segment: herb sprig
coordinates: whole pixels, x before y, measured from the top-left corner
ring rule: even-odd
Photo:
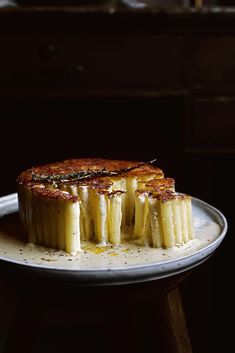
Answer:
[[[142,162],[134,166],[121,169],[112,171],[106,170],[108,169],[103,168],[100,170],[89,170],[91,169],[84,170],[77,172],[73,172],[65,174],[40,174],[36,173],[33,171],[31,172],[32,180],[34,181],[50,183],[63,183],[72,181],[76,181],[93,178],[95,177],[110,176],[117,176],[135,169],[147,164],[152,164],[156,162],[156,159],[154,159],[148,162]]]

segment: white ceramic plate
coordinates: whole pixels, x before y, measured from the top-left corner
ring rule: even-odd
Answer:
[[[59,251],[51,250],[23,242],[20,237],[20,231],[18,215],[18,209],[17,194],[12,194],[0,198],[0,255],[1,267],[13,271],[24,273],[29,273],[35,275],[74,282],[78,285],[98,285],[121,284],[140,282],[159,279],[177,274],[188,270],[200,264],[212,255],[223,239],[227,230],[227,223],[225,217],[220,211],[208,204],[196,198],[192,198],[194,223],[196,232],[196,239],[186,244],[182,247],[176,247],[172,249],[157,249],[142,247],[135,244],[131,245],[123,244],[119,246],[110,246],[103,248],[92,245],[86,245],[83,252],[74,257]],[[12,217],[14,213],[17,217]]]

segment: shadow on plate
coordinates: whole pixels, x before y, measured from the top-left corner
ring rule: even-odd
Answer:
[[[26,238],[23,232],[20,221],[19,214],[18,212],[15,212],[10,214],[2,216],[0,219],[0,232],[12,238],[14,238],[22,241],[26,241]]]

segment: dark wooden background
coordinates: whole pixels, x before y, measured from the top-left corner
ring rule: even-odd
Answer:
[[[187,192],[212,204],[224,213],[229,223],[229,231],[223,243],[213,258],[192,273],[182,286],[182,291],[194,353],[229,351],[232,341],[232,329],[228,321],[234,311],[233,269],[234,237],[234,159],[235,147],[234,136],[235,120],[235,14],[226,12],[201,11],[161,12],[134,12],[122,9],[110,14],[104,5],[104,9],[84,11],[75,8],[62,10],[20,8],[0,10],[0,146],[1,156],[0,195],[16,192],[15,179],[21,171],[34,165],[75,157],[97,156],[111,158],[149,160],[156,157],[167,176],[175,177],[177,190]],[[1,285],[0,295],[1,301],[0,331],[4,332],[11,321],[5,318],[9,307],[13,310],[14,295]],[[150,347],[149,352],[156,351]]]

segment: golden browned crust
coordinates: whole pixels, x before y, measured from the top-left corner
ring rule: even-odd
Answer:
[[[35,184],[31,182],[25,184],[19,183],[18,186],[18,192],[20,193],[22,188],[30,189],[33,193],[35,195],[42,198],[49,199],[55,199],[68,201],[77,202],[80,200],[78,196],[74,195],[72,195],[68,192],[58,189],[50,187],[52,186],[48,186],[41,184]]]
[[[144,175],[164,175],[161,169],[148,164],[145,164],[143,162],[135,161],[114,160],[100,159],[72,159],[70,160],[66,160],[62,162],[57,162],[41,166],[31,168],[21,173],[18,178],[18,182],[23,184],[34,181],[32,177],[33,174],[42,175],[53,175],[55,174],[60,176],[73,173],[78,173],[82,171],[99,171],[106,170],[110,172],[117,171],[137,166],[143,163],[143,164],[137,168],[127,172],[123,172],[122,175],[126,177],[128,176],[132,177]]]
[[[124,173],[124,176],[127,177],[143,177],[148,176],[151,178],[160,178],[164,176],[164,174],[162,170],[160,168],[152,166],[152,165],[145,164],[137,168],[127,172],[128,173]],[[140,162],[135,162],[138,163]]]
[[[151,188],[155,191],[158,191],[166,189],[173,188],[175,184],[175,182],[173,178],[161,178],[157,179],[152,179],[145,183],[145,186]]]
[[[57,189],[45,188],[33,188],[33,192],[39,196],[43,198],[52,199],[66,200],[68,201],[77,202],[80,200],[78,196],[74,195],[72,195],[68,192],[61,190]]]
[[[162,170],[149,164],[137,161],[112,160],[96,158],[92,159],[88,158],[86,159],[72,159],[61,162],[56,162],[41,166],[33,167],[21,173],[17,180],[18,185],[32,190],[36,194],[41,197],[57,199],[70,200],[74,202],[78,201],[79,197],[58,189],[56,184],[66,183],[66,185],[71,185],[78,184],[82,186],[86,186],[95,190],[100,193],[105,193],[112,195],[109,190],[112,185],[115,178],[126,177],[132,177],[130,178],[149,176],[149,178],[162,178],[163,174]],[[94,173],[91,177],[70,179],[66,180],[66,176],[76,175],[85,172]],[[117,172],[117,175],[108,176],[99,175],[99,171],[102,175],[103,171],[109,173]],[[135,168],[128,171],[129,168]],[[62,182],[60,178],[64,178]],[[97,172],[97,177],[95,174]]]
[[[175,200],[184,200],[190,198],[188,199],[192,198],[188,195],[186,194],[179,194],[174,192],[170,190],[165,190],[157,193],[155,192],[149,194],[151,197],[156,198],[162,202],[164,203],[168,201]]]
[[[154,195],[161,194],[167,191],[169,191],[173,192],[174,190],[175,182],[173,178],[160,178],[158,179],[152,179],[147,182],[143,182],[141,186],[136,192],[139,195]]]

